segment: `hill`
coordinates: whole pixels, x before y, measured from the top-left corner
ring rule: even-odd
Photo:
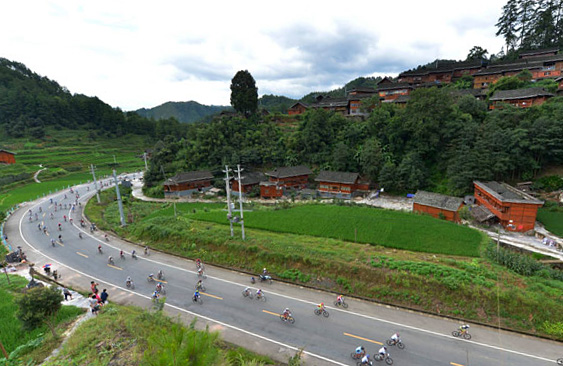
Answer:
[[[186,102],[168,102],[152,108],[142,108],[134,111],[145,118],[152,118],[156,120],[174,118],[183,123],[190,123],[197,122],[208,116],[219,113],[225,110],[232,110],[231,106],[213,106],[203,105],[194,101],[190,101]]]

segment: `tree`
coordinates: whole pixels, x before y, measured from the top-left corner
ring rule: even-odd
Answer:
[[[467,56],[467,60],[479,60],[486,59],[486,55],[488,54],[488,51],[479,46],[473,46],[475,47],[471,48]]]
[[[18,307],[17,317],[24,323],[24,326],[30,329],[37,327],[42,323],[47,325],[51,331],[54,338],[58,337],[55,330],[55,318],[62,305],[63,297],[62,293],[55,287],[43,287],[27,290],[29,291],[16,300]]]
[[[506,48],[506,54],[516,47],[516,42],[518,38],[518,33],[520,29],[518,26],[518,0],[509,0],[503,8],[503,12],[496,25],[498,29],[496,36],[502,35],[505,40]]]
[[[377,180],[380,170],[383,164],[383,155],[381,150],[381,146],[378,140],[373,138],[366,141],[361,151],[360,156],[360,161],[362,172],[368,176],[370,180],[375,181]]]
[[[230,97],[231,104],[236,111],[243,113],[246,117],[255,114],[258,108],[258,90],[254,79],[250,73],[246,70],[238,71],[231,81],[231,99]]]

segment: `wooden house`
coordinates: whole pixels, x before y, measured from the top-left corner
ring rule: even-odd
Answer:
[[[438,83],[447,84],[452,82],[465,75],[473,75],[482,69],[485,65],[482,60],[474,60],[458,62],[454,61],[440,61],[436,60],[433,64],[414,70],[404,72],[398,75],[398,82],[402,82],[417,86],[424,83]]]
[[[336,112],[345,115],[349,115],[349,102],[347,97],[327,97],[322,99],[316,103],[311,105],[312,108],[321,108],[327,110]]]
[[[268,198],[281,197],[287,190],[292,189],[297,190],[305,188],[307,186],[309,175],[313,173],[307,166],[298,166],[294,167],[285,167],[277,168],[264,174],[270,179],[268,181],[260,182],[260,194],[261,198]]]
[[[483,206],[498,218],[500,222],[506,229],[514,231],[523,232],[534,229],[538,207],[539,208],[545,203],[528,194],[506,184],[493,181],[487,182],[474,181],[474,195],[477,204]]]
[[[408,95],[413,91],[414,87],[408,83],[404,82],[399,82],[397,83],[387,83],[379,84],[376,90],[381,100],[385,101],[394,100],[403,95]]]
[[[557,94],[559,95],[563,95],[563,76],[556,79],[557,83],[558,81],[558,85]]]
[[[15,157],[15,153],[2,149],[0,149],[0,163],[7,164],[13,164],[16,162]]]
[[[425,191],[417,191],[414,198],[413,205],[413,212],[425,213],[437,218],[443,218],[449,221],[456,222],[460,222],[460,218],[459,211],[463,205],[463,198],[454,197]]]
[[[246,172],[242,174],[240,184],[243,194],[248,193],[255,187],[259,186],[260,182],[266,180],[265,174],[261,172]],[[235,196],[239,194],[239,183],[238,179],[233,179],[231,187],[232,192]]]
[[[495,92],[493,96],[489,100],[491,104],[488,109],[495,109],[502,108],[502,103],[506,103],[521,108],[527,108],[543,104],[547,99],[554,96],[554,94],[548,92],[541,88],[532,88],[509,90],[500,90]]]
[[[298,102],[294,104],[288,109],[288,115],[297,115],[305,113],[309,106],[301,102]]]
[[[207,171],[193,171],[191,172],[186,172],[180,173],[166,180],[163,184],[165,197],[173,197],[188,196],[193,193],[204,192],[210,189],[212,185],[213,176],[211,172]]]
[[[320,197],[327,198],[334,198],[351,199],[358,190],[365,191],[369,190],[369,184],[360,182],[359,173],[326,171],[321,171],[315,180],[318,184],[317,192]]]

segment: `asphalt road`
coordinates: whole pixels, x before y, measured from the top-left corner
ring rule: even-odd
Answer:
[[[204,281],[203,304],[195,304],[191,300],[197,278],[196,267],[193,261],[151,251],[148,256],[144,256],[142,247],[111,237],[107,243],[100,232],[91,233],[79,225],[83,206],[77,206],[74,212],[69,207],[77,191],[82,205],[93,192],[93,183],[88,192],[85,184],[75,189],[72,195],[68,190],[50,197],[30,203],[19,209],[9,220],[5,228],[11,242],[22,246],[39,271],[44,264],[49,263],[62,274],[62,282],[88,290],[91,279],[100,282],[100,288],[112,288],[110,299],[119,302],[151,307],[149,299],[156,285],[145,280],[150,272],[155,274],[162,268],[166,278],[166,310],[189,317],[195,315],[222,330],[229,331],[230,341],[269,353],[273,358],[287,360],[286,355],[298,348],[304,348],[307,365],[355,365],[349,354],[361,344],[373,355],[394,332],[399,332],[406,346],[404,350],[387,347],[395,365],[420,365],[424,366],[447,365],[554,365],[556,357],[563,357],[563,344],[475,325],[471,326],[472,341],[467,341],[452,337],[451,333],[460,323],[449,320],[348,298],[349,308],[345,310],[335,308],[331,303],[336,299],[334,294],[306,289],[277,282],[260,285],[268,300],[264,302],[241,297],[245,286],[251,286],[248,275],[206,265],[204,270],[208,276]],[[295,324],[283,323],[278,316],[286,307],[290,308],[296,320]],[[324,302],[330,314],[328,318],[317,316],[313,311],[319,302]],[[124,287],[127,276],[131,276],[135,284],[133,291]],[[62,240],[53,247],[50,242],[51,237],[57,239],[60,233]],[[38,229],[38,224],[47,226],[47,235]],[[121,248],[127,253],[124,260],[118,259]],[[61,203],[64,207],[54,212],[54,202]],[[138,260],[132,259],[131,250],[138,251]],[[74,224],[63,220],[63,215],[73,218]],[[112,255],[116,265],[108,265],[107,260]],[[98,245],[103,247],[103,255],[97,252]],[[28,210],[32,210],[32,219],[30,223]],[[62,230],[56,230],[60,221]],[[38,221],[33,217],[38,212]],[[78,237],[80,231],[84,239]]]

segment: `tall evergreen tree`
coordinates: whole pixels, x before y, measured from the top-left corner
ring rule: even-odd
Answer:
[[[254,79],[250,73],[246,70],[241,70],[236,73],[231,82],[231,99],[230,97],[231,104],[235,110],[243,114],[247,117],[256,113],[258,106],[258,90]]]
[[[503,6],[503,12],[496,25],[498,29],[496,36],[502,35],[505,40],[506,48],[506,54],[507,54],[516,47],[516,43],[518,38],[518,33],[520,29],[518,26],[518,0],[510,0]]]

